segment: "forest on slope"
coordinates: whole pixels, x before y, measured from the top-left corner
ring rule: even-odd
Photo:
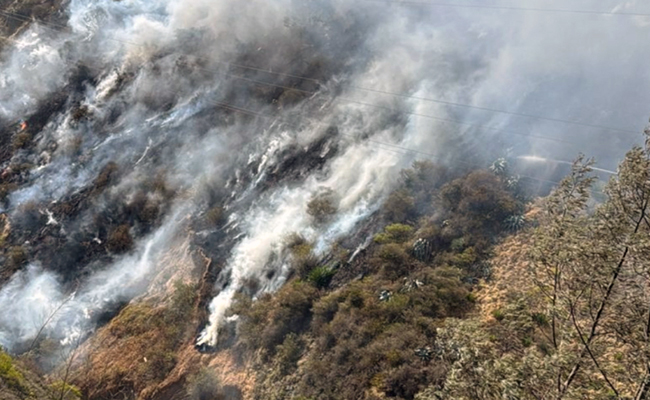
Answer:
[[[261,381],[256,388],[256,398],[332,399],[336,398],[465,399],[533,399],[554,398],[577,399],[645,399],[650,388],[650,306],[648,292],[650,238],[647,210],[650,199],[650,161],[647,148],[633,148],[602,192],[594,192],[589,160],[579,156],[570,173],[548,197],[521,202],[502,171],[476,171],[438,186],[436,172],[420,164],[405,173],[404,188],[394,193],[384,209],[388,226],[374,240],[362,262],[364,277],[332,290],[318,291],[299,281],[252,305],[242,302],[241,345],[253,352]],[[431,260],[423,259],[418,247],[420,239],[432,244]],[[420,201],[430,206],[422,215],[409,215],[409,206]],[[320,272],[306,278],[318,288]]]
[[[650,385],[648,276],[650,245],[647,208],[650,197],[650,159],[647,148],[634,148],[626,155],[616,174],[601,192],[595,189],[589,160],[579,156],[570,172],[546,198],[527,198],[501,159],[488,170],[452,171],[428,162],[417,162],[402,174],[402,186],[393,192],[376,218],[377,231],[366,248],[353,257],[343,246],[322,260],[312,254],[312,244],[298,235],[286,236],[293,260],[293,276],[277,293],[265,295],[252,302],[246,287],[239,292],[229,315],[237,315],[220,333],[220,347],[202,355],[193,348],[192,320],[200,313],[196,299],[196,283],[175,283],[168,298],[134,300],[62,365],[47,375],[56,395],[95,399],[130,398],[383,399],[446,399],[549,398],[582,399],[646,398]],[[327,192],[305,204],[317,225],[334,213],[335,201]],[[47,340],[18,358],[33,366],[46,352]],[[5,389],[26,390],[9,367],[0,374]]]
[[[650,388],[650,341],[649,250],[650,154],[633,116],[644,112],[646,59],[635,59],[643,43],[632,40],[650,27],[639,20],[591,19],[502,19],[481,13],[429,10],[337,0],[212,1],[0,0],[0,359],[0,399],[188,399],[407,399],[648,399]],[[580,150],[598,155],[604,166],[580,155],[573,164],[565,161]],[[599,84],[614,70],[621,76],[616,88]],[[595,47],[579,46],[598,32],[607,32]],[[611,48],[627,55],[621,64]]]

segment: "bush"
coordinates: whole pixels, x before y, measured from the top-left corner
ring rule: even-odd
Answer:
[[[78,400],[82,398],[82,394],[81,390],[77,387],[73,385],[67,383],[61,380],[53,382],[50,386],[50,390],[54,393],[54,399],[73,400]]]
[[[215,226],[219,224],[222,221],[224,212],[223,213],[223,208],[219,206],[215,206],[207,211],[205,216],[207,221],[210,225]]]
[[[118,171],[118,165],[114,162],[108,162],[102,169],[93,183],[96,190],[100,190],[104,188],[109,185],[113,181],[116,176]]]
[[[316,302],[314,303],[312,311],[314,315],[313,320],[313,327],[316,329],[320,329],[324,325],[331,321],[339,310],[339,303],[345,300],[345,297],[340,295],[337,293],[332,293],[321,298]]]
[[[4,183],[0,184],[0,201],[4,201],[10,193],[17,189],[18,185],[14,183]]]
[[[12,143],[14,149],[23,149],[27,147],[30,143],[32,139],[31,135],[27,132],[20,132],[14,136]]]
[[[286,245],[290,252],[293,258],[292,263],[293,268],[301,279],[307,279],[311,271],[318,266],[318,259],[312,252],[312,246],[305,238],[298,234],[294,233],[286,237],[285,240]]]
[[[144,357],[147,361],[138,365],[139,375],[146,381],[161,381],[166,378],[169,373],[173,370],[176,364],[176,353],[161,346],[153,346],[144,350]]]
[[[158,202],[149,197],[144,191],[138,191],[131,202],[127,207],[127,211],[140,222],[148,226],[155,222],[160,212],[160,207]]]
[[[14,366],[12,358],[7,354],[0,350],[0,379],[6,383],[10,388],[26,393],[28,392],[23,374]]]
[[[303,345],[299,337],[294,333],[290,333],[286,337],[283,343],[276,348],[276,360],[279,370],[282,375],[286,375],[292,372],[296,367],[296,365],[300,358],[302,353],[302,347]]]
[[[191,313],[198,295],[195,285],[185,283],[179,280],[179,281],[174,282],[174,293],[172,294],[171,303],[169,311],[170,317],[175,318],[176,319],[175,323],[182,323],[181,319]]]
[[[385,228],[385,231],[390,237],[394,242],[402,243],[408,240],[411,236],[413,232],[413,227],[406,225],[397,223],[389,225]]]
[[[186,383],[186,391],[188,396],[187,400],[217,400],[224,399],[218,379],[215,373],[211,370],[204,367],[194,374],[189,376]]]
[[[90,115],[90,111],[88,106],[86,105],[81,105],[73,109],[72,116],[71,114],[73,122],[78,122],[89,117]]]
[[[315,314],[311,332],[314,338],[314,344],[305,355],[302,380],[294,393],[310,398],[365,398],[369,390],[377,390],[377,398],[392,397],[408,399],[424,387],[444,377],[445,367],[419,358],[413,351],[427,345],[435,334],[441,318],[452,316],[461,316],[468,308],[467,291],[460,278],[462,274],[457,270],[444,268],[440,270],[427,269],[417,277],[425,286],[408,291],[401,290],[403,283],[391,283],[372,277],[353,283],[316,301],[313,308]],[[379,289],[389,290],[393,294],[389,301],[380,301],[377,297]]]
[[[395,280],[407,275],[411,269],[412,265],[408,255],[401,246],[395,243],[390,243],[379,246],[377,254],[383,262],[382,269],[383,276],[388,279]]]
[[[22,246],[14,246],[9,249],[8,256],[8,266],[13,269],[18,269],[25,265],[28,259],[26,252]]]
[[[384,231],[374,236],[374,242],[379,244],[396,243],[402,243],[408,240],[411,236],[413,232],[413,227],[407,225],[396,223],[397,224],[392,224],[385,227]]]
[[[497,309],[492,311],[492,315],[494,319],[498,321],[502,321],[505,317],[505,316],[502,310]]]
[[[284,342],[286,335],[293,333],[299,333],[310,327],[313,303],[319,293],[313,285],[299,281],[294,281],[282,287],[274,296],[269,295],[263,296],[251,304],[247,301],[243,301],[234,308],[240,314],[239,335],[243,343],[250,348],[263,348],[269,356],[275,352],[277,346]]]
[[[406,189],[400,189],[390,194],[383,207],[384,212],[389,221],[398,222],[403,222],[416,216],[415,200]]]
[[[130,233],[130,227],[127,225],[120,225],[111,232],[108,238],[107,245],[108,249],[113,252],[120,253],[125,252],[129,250],[133,247],[133,239]]]
[[[322,289],[328,286],[332,279],[335,273],[333,269],[327,266],[321,266],[313,269],[308,275],[308,281],[313,284],[317,288]]]
[[[506,219],[517,211],[521,206],[507,189],[502,181],[492,173],[485,171],[474,171],[466,176],[455,180],[443,186],[440,195],[441,204],[451,215],[450,224],[474,241],[489,240],[504,229]]]
[[[326,221],[337,212],[337,202],[333,191],[329,189],[325,190],[312,196],[307,205],[307,213],[314,218],[317,223],[322,223]]]

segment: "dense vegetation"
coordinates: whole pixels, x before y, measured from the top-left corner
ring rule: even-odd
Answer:
[[[471,311],[476,300],[472,284],[490,274],[487,262],[493,244],[506,229],[508,218],[522,213],[524,205],[516,185],[510,184],[507,175],[479,170],[455,177],[445,168],[426,162],[418,162],[410,169],[403,171],[403,184],[389,197],[379,219],[386,225],[361,255],[349,262],[349,253],[341,250],[324,265],[311,252],[311,245],[297,235],[287,239],[294,256],[295,278],[277,293],[251,302],[243,293],[232,311],[240,315],[238,335],[240,349],[253,356],[259,380],[255,390],[255,397],[277,399],[287,398],[324,399],[389,397],[409,400],[426,387],[443,383],[451,365],[434,359],[437,332],[447,318],[465,318]],[[307,207],[317,223],[334,209],[330,194],[326,192],[312,198]]]
[[[240,313],[239,346],[251,355],[258,375],[255,398],[337,399],[341,398],[456,399],[645,399],[650,391],[650,311],[648,287],[650,272],[647,261],[650,251],[648,208],[650,200],[650,158],[647,149],[633,148],[603,192],[596,195],[604,200],[597,204],[590,198],[595,177],[590,176],[591,161],[579,156],[570,173],[547,198],[525,205],[515,181],[502,169],[475,171],[456,178],[430,163],[417,163],[403,174],[405,184],[391,195],[383,210],[384,230],[378,233],[364,255],[349,264],[341,260],[320,266],[304,240],[292,239],[297,274],[290,285],[253,303],[242,295],[233,312]],[[337,276],[352,276],[347,268],[361,273],[353,279],[341,282]],[[323,270],[334,276],[322,280]]]
[[[474,318],[447,321],[444,329],[440,330],[437,344],[441,360],[452,362],[452,368],[441,386],[429,388],[419,399],[453,398],[457,399],[498,398],[538,399],[543,398],[642,399],[647,397],[650,386],[649,342],[650,338],[650,306],[648,302],[649,255],[650,251],[648,209],[650,198],[650,161],[647,149],[633,148],[620,165],[618,173],[605,188],[606,201],[593,209],[589,208],[589,189],[594,180],[588,176],[590,162],[579,157],[571,173],[543,203],[538,218],[539,226],[522,234],[516,243],[523,251],[522,263],[503,266],[517,269],[517,277],[507,274],[501,283],[508,286],[500,308],[493,311],[494,320]]]
[[[289,250],[294,274],[279,291],[253,300],[247,288],[238,293],[230,314],[237,315],[221,334],[222,342],[216,351],[237,354],[238,367],[255,376],[247,395],[262,399],[498,399],[645,399],[650,391],[650,337],[648,207],[650,199],[650,159],[647,148],[633,148],[620,165],[619,172],[594,200],[589,160],[579,157],[570,173],[547,198],[532,201],[501,159],[488,170],[453,171],[424,160],[403,171],[401,183],[367,224],[371,241],[356,249],[341,241],[326,256],[314,254],[313,244],[297,233],[281,239]],[[210,295],[211,278],[206,272],[197,285],[180,283],[160,295],[124,305],[77,355],[75,348],[44,383],[4,353],[0,353],[0,381],[9,398],[164,398],[176,396],[198,399],[242,397],[241,389],[222,383],[208,356],[200,356],[192,347],[194,332],[206,305],[197,296]],[[158,177],[127,201],[93,218],[106,244],[85,251],[118,255],[132,250],[135,240],[158,225],[174,192]],[[0,249],[5,261],[2,273],[6,278],[26,265],[31,256],[19,239],[31,237],[30,224],[42,224],[43,217],[32,203],[20,208],[22,219],[12,231],[6,219],[0,220]],[[326,188],[314,194],[304,207],[317,227],[337,213],[338,198]],[[96,198],[114,184],[121,170],[110,162],[99,173],[87,195]],[[19,362],[38,365],[57,347],[42,337]],[[217,227],[224,222],[224,209],[217,204],[205,212],[203,224]],[[74,212],[79,200],[70,199],[54,211],[58,219]],[[77,247],[63,247],[63,260],[80,253]]]
[[[389,196],[382,211],[374,217],[380,226],[370,243],[359,252],[336,245],[329,257],[316,257],[308,240],[296,234],[284,239],[291,252],[295,275],[281,290],[254,300],[243,289],[230,313],[239,315],[235,330],[222,333],[227,339],[218,352],[229,351],[240,356],[240,367],[254,372],[254,386],[248,394],[261,399],[329,399],[352,398],[379,399],[558,399],[644,399],[650,390],[650,312],[648,287],[650,246],[647,208],[650,201],[650,159],[647,148],[632,148],[596,204],[590,197],[594,180],[590,175],[590,161],[579,157],[570,173],[547,198],[527,202],[516,180],[505,169],[473,170],[459,176],[429,162],[418,162],[403,172],[403,184]],[[203,360],[189,366],[179,364],[192,340],[192,325],[198,312],[195,286],[178,283],[168,299],[151,299],[127,305],[103,330],[68,380],[53,379],[45,393],[65,393],[66,397],[111,398],[115,396],[157,398],[172,375],[175,394],[191,398],[239,398],[242,391],[221,385],[220,377]],[[0,381],[15,392],[29,395],[33,389],[8,356],[1,354]],[[317,225],[334,212],[336,200],[327,190],[306,203]],[[127,240],[128,229],[114,231],[117,244]],[[221,220],[220,209],[209,212],[210,224]],[[136,362],[125,353],[143,359]]]

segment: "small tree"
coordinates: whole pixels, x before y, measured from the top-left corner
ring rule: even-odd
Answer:
[[[317,223],[321,223],[325,222],[337,212],[337,200],[334,193],[331,189],[326,189],[313,195],[307,205],[307,213],[314,218]]]

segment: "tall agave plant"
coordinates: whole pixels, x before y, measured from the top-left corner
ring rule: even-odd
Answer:
[[[493,162],[489,169],[495,174],[499,176],[502,176],[506,174],[508,167],[508,163],[506,159],[504,158],[499,158]]]
[[[520,230],[524,227],[526,223],[526,219],[524,215],[519,214],[517,215],[512,215],[507,218],[506,217],[505,223],[506,227],[510,230],[514,232],[516,232]]]
[[[418,260],[424,262],[430,261],[432,254],[432,249],[433,251],[432,245],[430,241],[422,238],[419,238],[413,245],[412,251],[414,257]]]

